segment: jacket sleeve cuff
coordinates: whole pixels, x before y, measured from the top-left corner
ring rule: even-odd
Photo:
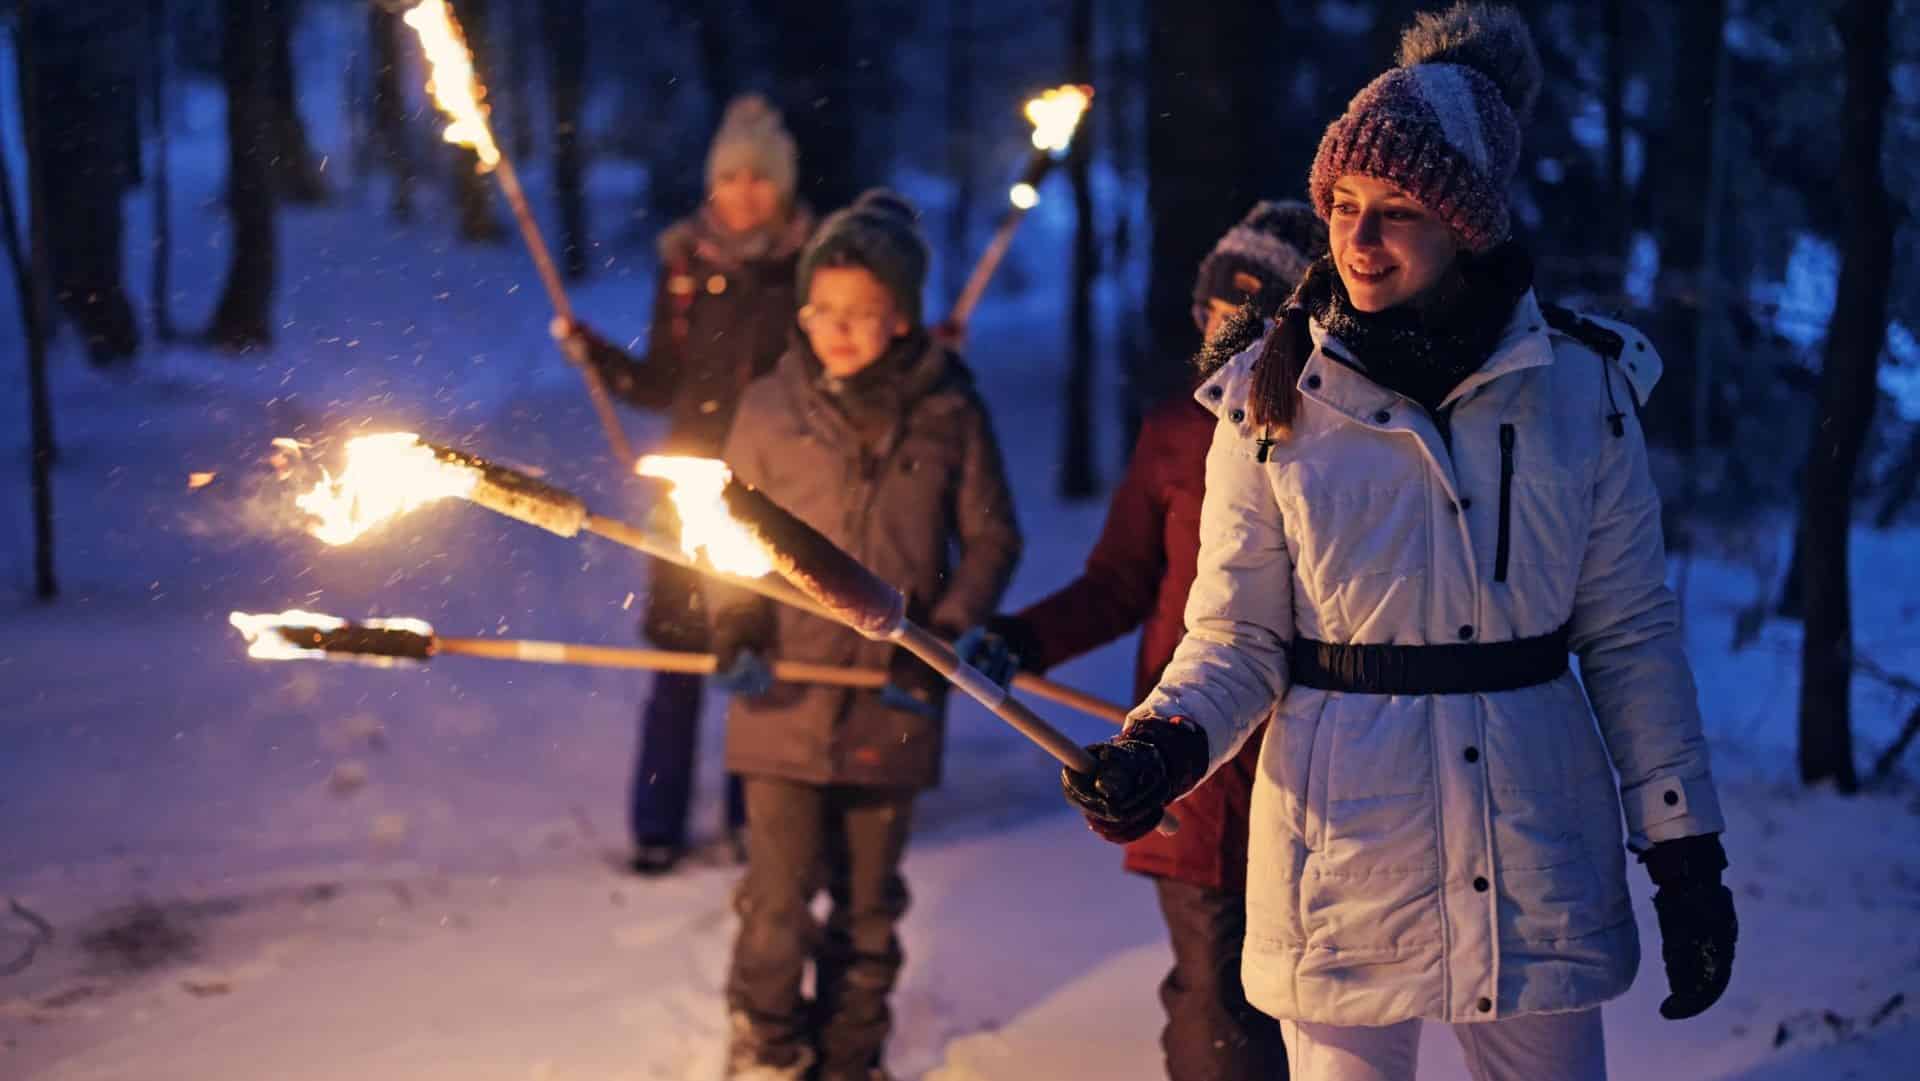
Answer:
[[[1724,820],[1711,776],[1682,777],[1677,775],[1652,777],[1632,787],[1622,789],[1622,801],[1628,829],[1628,847],[1635,851],[1643,851],[1655,843],[1687,837],[1724,831]]]

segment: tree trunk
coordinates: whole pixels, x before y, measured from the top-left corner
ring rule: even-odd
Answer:
[[[1242,0],[1199,5],[1183,0],[1148,0],[1146,138],[1149,219],[1152,224],[1150,276],[1147,301],[1150,348],[1140,369],[1128,374],[1137,401],[1144,408],[1180,388],[1190,369],[1180,361],[1197,350],[1198,335],[1191,313],[1191,292],[1197,267],[1219,237],[1247,210],[1270,177],[1260,175],[1254,157],[1262,140],[1257,126],[1273,107],[1257,90],[1270,45],[1262,29],[1268,16],[1264,5]]]
[[[371,98],[373,141],[386,165],[392,181],[390,210],[398,220],[407,221],[413,217],[413,193],[416,175],[407,119],[406,93],[401,79],[404,35],[408,33],[400,15],[392,13],[376,3],[368,6],[367,12],[373,87]]]
[[[297,0],[274,0],[269,3],[268,74],[271,102],[272,137],[277,151],[272,166],[278,194],[290,202],[308,204],[323,203],[327,194],[317,157],[310,144],[304,123],[298,111],[296,71],[291,52],[291,41],[299,20],[300,6]]]
[[[137,82],[131,58],[141,49],[141,27],[106,5],[56,4],[43,0],[20,18],[21,47],[35,54],[34,97],[28,107],[44,119],[27,150],[31,171],[43,181],[47,279],[41,283],[81,335],[93,364],[107,366],[130,363],[139,346],[138,321],[125,289],[123,200],[138,161],[137,123]]]
[[[862,108],[852,91],[855,64],[851,38],[853,14],[849,0],[819,0],[807,5],[773,2],[758,5],[774,28],[776,99],[799,148],[799,193],[822,213],[850,204],[876,172],[860,159],[856,125],[861,122]]]
[[[275,19],[270,0],[222,0],[223,36],[221,63],[228,104],[228,204],[232,221],[231,256],[226,284],[207,333],[213,343],[236,351],[271,342],[271,310],[277,271],[273,158],[277,147],[270,64]]]
[[[1832,780],[1843,793],[1857,789],[1850,723],[1852,632],[1848,542],[1855,474],[1875,408],[1893,265],[1895,221],[1882,174],[1881,158],[1889,83],[1890,0],[1846,0],[1837,15],[1843,47],[1846,82],[1841,118],[1844,150],[1837,163],[1840,203],[1846,210],[1836,304],[1829,327],[1821,376],[1819,415],[1814,428],[1803,493],[1805,635],[1803,640],[1799,762],[1801,779],[1808,784]]]
[[[44,602],[56,598],[58,591],[55,573],[51,473],[55,450],[47,364],[47,345],[50,312],[45,291],[47,259],[43,203],[44,183],[31,148],[37,146],[36,75],[29,0],[22,0],[19,9],[20,21],[15,40],[16,65],[25,139],[29,152],[24,176],[29,217],[28,234],[23,243],[11,178],[12,172],[0,145],[0,227],[4,227],[7,250],[14,273],[27,348],[31,454],[31,506],[35,543],[35,595]]]
[[[1068,160],[1076,214],[1070,303],[1070,344],[1069,367],[1064,390],[1066,415],[1062,434],[1060,492],[1068,500],[1088,499],[1099,491],[1099,478],[1094,411],[1094,358],[1093,293],[1098,270],[1097,227],[1090,175],[1093,113],[1088,113],[1074,139]],[[1069,14],[1069,78],[1076,83],[1093,83],[1093,0],[1074,0]]]
[[[1661,252],[1653,335],[1661,349],[1670,385],[1696,386],[1698,326],[1719,277],[1708,250],[1709,199],[1715,198],[1713,175],[1717,89],[1728,0],[1699,0],[1670,8],[1675,24],[1673,85],[1666,126],[1651,158],[1659,164],[1647,174],[1652,192],[1652,226]],[[1644,420],[1654,439],[1690,449],[1706,435],[1694,429],[1694,397],[1687,394],[1654,395],[1647,404]]]
[[[954,185],[954,197],[946,219],[944,292],[947,297],[957,297],[964,285],[971,263],[970,239],[973,203],[978,196],[973,159],[973,142],[975,137],[973,41],[975,33],[973,0],[949,0],[947,25],[946,146],[946,170]]]
[[[587,209],[583,186],[584,167],[581,143],[585,69],[588,61],[588,24],[585,0],[549,0],[541,5],[548,52],[548,77],[553,115],[552,139],[554,188],[561,215],[560,255],[564,272],[569,279],[579,279],[587,273],[589,244]]]
[[[535,152],[535,136],[532,88],[532,71],[536,49],[536,39],[528,27],[524,4],[508,0],[502,13],[504,26],[498,35],[503,84],[500,93],[490,95],[495,106],[495,115],[501,117],[502,133],[515,161],[531,160]]]
[[[1627,0],[1606,0],[1604,9],[1605,59],[1606,166],[1609,194],[1613,202],[1612,211],[1618,238],[1619,265],[1608,276],[1611,286],[1603,292],[1609,295],[1621,292],[1624,282],[1626,257],[1631,248],[1632,228],[1631,195],[1626,173],[1626,108]]]
[[[452,155],[455,203],[458,209],[460,239],[468,242],[495,243],[505,240],[507,230],[494,213],[494,182],[477,169],[477,157],[471,149],[449,145],[445,152]],[[491,0],[460,0],[452,6],[471,55],[476,77],[483,88],[491,84]]]
[[[170,199],[169,124],[167,102],[168,71],[172,39],[169,30],[166,0],[149,0],[148,11],[149,84],[150,116],[154,141],[154,156],[151,170],[155,241],[151,267],[150,306],[155,336],[162,342],[172,341],[175,334],[169,311],[171,238]]]

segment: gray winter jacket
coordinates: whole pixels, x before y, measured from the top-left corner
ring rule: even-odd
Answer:
[[[903,366],[893,387],[899,413],[863,440],[801,344],[787,351],[770,374],[749,385],[729,433],[724,457],[740,479],[760,489],[908,596],[910,617],[950,637],[981,622],[994,611],[1019,557],[1021,542],[998,444],[966,367],[942,347],[929,344]],[[930,787],[939,780],[944,727],[944,683],[895,647],[739,590],[714,590],[715,639],[724,642],[732,626],[771,625],[771,655],[786,660],[894,670],[908,685],[932,690],[924,713],[892,707],[874,691],[780,684],[764,696],[736,698],[728,714],[726,765],[730,771],[819,783]]]
[[[1415,1017],[1464,1023],[1591,1007],[1627,989],[1640,956],[1625,877],[1621,813],[1635,845],[1722,830],[1697,703],[1666,576],[1659,507],[1630,393],[1644,401],[1660,362],[1639,332],[1618,326],[1627,348],[1617,364],[1549,328],[1529,293],[1487,363],[1453,392],[1450,436],[1421,407],[1380,387],[1334,356],[1346,350],[1316,326],[1296,431],[1262,461],[1244,409],[1254,350],[1237,358],[1200,389],[1200,400],[1221,415],[1208,461],[1199,576],[1186,609],[1188,633],[1160,684],[1135,715],[1188,716],[1207,730],[1216,769],[1272,713],[1251,805],[1244,982],[1251,1002],[1276,1017],[1346,1025],[1384,1025]],[[1571,673],[1545,684],[1499,693],[1388,697],[1289,686],[1286,645],[1296,634],[1331,643],[1433,644],[1540,637],[1568,624],[1584,687]]]

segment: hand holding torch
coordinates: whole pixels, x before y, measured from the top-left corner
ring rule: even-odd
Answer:
[[[1097,764],[1087,751],[1009,695],[1006,689],[959,658],[950,645],[906,617],[906,597],[832,542],[760,492],[740,482],[727,473],[713,493],[709,477],[707,491],[717,496],[729,531],[745,535],[761,549],[774,571],[825,610],[833,619],[873,640],[892,642],[908,650],[1072,771],[1085,774],[1097,773]],[[1172,813],[1163,812],[1159,830],[1171,835],[1179,826]]]

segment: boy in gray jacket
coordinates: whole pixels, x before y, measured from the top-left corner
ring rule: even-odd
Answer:
[[[729,1078],[867,1081],[886,1076],[880,1064],[890,1024],[888,998],[903,959],[894,930],[908,899],[899,870],[915,793],[938,782],[944,729],[945,681],[910,655],[836,625],[737,590],[715,590],[714,641],[723,686],[736,693],[728,718],[726,766],[746,779],[749,865],[736,902],[742,921],[726,989],[733,1031]],[[910,616],[945,635],[958,636],[994,612],[1022,546],[997,442],[966,367],[922,328],[920,299],[928,256],[911,207],[896,195],[875,191],[825,220],[797,268],[802,331],[772,372],[748,387],[727,439],[725,458],[740,480],[757,487],[908,595]],[[767,666],[774,659],[889,670],[893,679],[881,692],[774,683]],[[808,909],[823,871],[833,906],[822,935]],[[808,955],[815,961],[816,996],[810,1011],[800,995]]]

